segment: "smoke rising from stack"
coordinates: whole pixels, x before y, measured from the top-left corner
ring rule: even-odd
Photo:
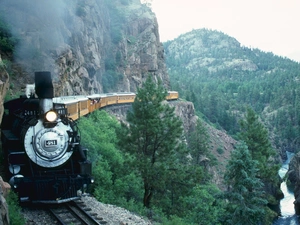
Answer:
[[[5,21],[10,25],[12,34],[18,41],[14,54],[16,61],[22,65],[22,67],[26,69],[28,73],[32,74],[36,71],[50,71],[55,75],[55,57],[57,57],[69,41],[71,34],[66,32],[62,33],[61,31],[67,29],[60,29],[64,26],[69,26],[68,30],[76,29],[75,25],[68,17],[69,10],[76,6],[77,2],[76,0],[6,0],[2,0],[0,3],[0,12],[4,17]]]

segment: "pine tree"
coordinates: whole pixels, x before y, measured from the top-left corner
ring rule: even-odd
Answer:
[[[131,158],[131,167],[138,171],[138,175],[142,177],[144,189],[144,206],[149,208],[154,193],[162,192],[170,182],[176,174],[176,163],[178,159],[176,155],[180,152],[180,143],[183,131],[181,121],[175,115],[174,108],[164,102],[167,92],[159,81],[157,85],[149,75],[142,88],[139,88],[134,102],[132,105],[132,109],[127,115],[128,129],[119,137],[122,138],[121,145],[122,149],[129,153]]]
[[[259,170],[259,176],[266,181],[276,181],[278,176],[277,177],[277,172],[279,168],[277,164],[273,161],[276,154],[275,150],[273,149],[269,140],[268,132],[264,125],[260,122],[258,117],[255,113],[253,109],[247,108],[247,113],[244,120],[240,121],[241,131],[239,135],[240,139],[244,141],[248,147],[251,154],[253,160],[257,160],[259,164],[258,166]]]
[[[235,150],[233,151],[230,159],[228,163],[224,177],[225,181],[228,186],[228,189],[225,193],[225,197],[228,201],[226,208],[225,224],[235,225],[239,224],[240,225],[244,224],[253,225],[259,224],[259,222],[263,221],[265,212],[265,206],[268,202],[263,198],[264,194],[262,190],[263,184],[257,176],[258,170],[258,162],[252,159],[251,155],[245,143],[242,142],[237,145]]]
[[[205,168],[209,165],[214,165],[216,160],[215,158],[209,150],[209,136],[205,127],[203,123],[200,119],[198,119],[195,128],[191,132],[188,139],[188,144],[193,161],[195,165],[200,165],[204,167]]]
[[[259,120],[259,118],[251,108],[247,108],[247,113],[244,120],[240,121],[241,129],[239,136],[247,145],[251,155],[252,159],[258,161],[258,170],[257,176],[261,181],[264,185],[265,195],[265,199],[268,199],[269,204],[274,204],[280,192],[280,180],[278,175],[279,165],[275,161],[276,152],[272,147],[269,138],[268,131],[264,126]],[[266,207],[265,211],[266,211],[265,221],[270,222],[272,216],[274,216],[274,212]]]

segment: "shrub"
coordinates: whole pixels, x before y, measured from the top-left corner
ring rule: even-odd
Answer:
[[[223,154],[224,152],[223,148],[222,147],[218,147],[217,150],[217,151],[219,154]]]
[[[12,52],[14,50],[14,46],[15,46],[17,42],[15,38],[12,35],[10,31],[9,27],[7,23],[3,22],[3,21],[0,17],[0,50],[4,52]]]
[[[9,213],[10,224],[13,225],[24,225],[25,223],[25,219],[21,213],[21,207],[19,206],[17,194],[11,191],[8,196],[7,201],[8,205]]]

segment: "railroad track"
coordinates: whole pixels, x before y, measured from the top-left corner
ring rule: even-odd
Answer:
[[[97,215],[92,213],[90,208],[86,207],[84,203],[76,201],[74,201],[50,207],[48,209],[55,219],[57,220],[58,224],[67,225],[98,225],[107,224],[107,222]]]

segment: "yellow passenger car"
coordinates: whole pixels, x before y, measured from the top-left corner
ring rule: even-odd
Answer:
[[[178,92],[176,91],[168,91],[168,94],[166,98],[168,100],[177,100],[179,96]]]
[[[53,103],[57,103],[64,106],[67,110],[67,113],[68,117],[74,120],[77,120],[79,117],[79,111],[78,98],[77,100],[76,96],[63,96],[61,97],[53,98]]]
[[[135,93],[127,92],[129,93],[124,92],[126,93],[117,93],[118,97],[118,104],[129,103],[133,103],[136,95]]]

